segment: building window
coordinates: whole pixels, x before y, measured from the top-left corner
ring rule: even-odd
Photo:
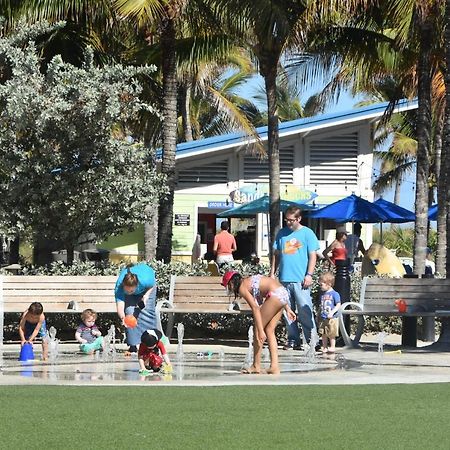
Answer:
[[[309,185],[334,185],[344,183],[357,185],[357,170],[358,160],[359,138],[358,133],[355,132],[311,141],[309,145],[310,176]]]
[[[178,186],[183,185],[203,185],[201,186],[216,184],[226,184],[228,181],[228,159],[223,160],[208,164],[178,170],[177,182]]]
[[[263,159],[248,152],[244,156],[243,166],[244,170],[244,182],[269,182],[269,165],[267,157]],[[293,184],[294,152],[294,145],[286,147],[280,148],[280,182],[283,184]]]

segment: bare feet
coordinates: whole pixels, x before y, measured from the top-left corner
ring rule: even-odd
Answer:
[[[261,373],[261,369],[254,366],[251,366],[247,368],[242,368],[241,371],[242,374],[259,374]]]
[[[324,354],[328,352],[329,350],[327,348],[321,347],[320,350],[320,352]]]
[[[328,347],[328,353],[335,353],[335,348],[330,347],[329,349]]]
[[[268,368],[266,373],[269,374],[277,375],[280,374],[280,370],[278,366],[274,366],[276,367],[270,367]]]

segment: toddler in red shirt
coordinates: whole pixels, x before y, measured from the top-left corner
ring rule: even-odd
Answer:
[[[158,329],[147,329],[141,336],[141,341],[138,352],[138,357],[140,369],[138,374],[145,376],[149,375],[153,372],[158,372],[161,370],[163,363],[165,363],[164,372],[171,372],[171,365],[170,360],[164,345],[161,340],[162,334]]]

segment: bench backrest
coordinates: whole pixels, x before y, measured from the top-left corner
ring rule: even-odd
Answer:
[[[114,289],[117,276],[1,276],[0,281],[0,296],[3,296],[3,304],[4,312],[24,312],[32,302],[37,301],[43,304],[44,312],[60,312],[64,311],[71,312],[68,308],[70,302],[75,302],[78,306],[77,311],[81,311],[87,308],[91,308],[98,312],[116,312]]]
[[[226,292],[225,288],[221,284],[221,277],[205,276],[172,276],[171,281],[170,300],[178,310],[185,310],[191,312],[206,312],[227,313],[231,300],[234,300],[234,294],[230,297]],[[240,299],[238,301],[241,311],[251,311],[245,300]]]
[[[450,309],[450,279],[416,278],[379,278],[365,277],[362,282],[361,297],[360,301],[365,311],[396,311],[395,299],[404,299],[409,307],[427,311],[446,310]]]

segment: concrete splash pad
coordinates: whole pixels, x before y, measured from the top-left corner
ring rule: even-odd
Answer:
[[[207,352],[200,346],[193,346],[185,351],[183,360],[177,361],[175,345],[168,348],[173,365],[173,374],[156,373],[146,377],[139,376],[137,356],[126,357],[123,352],[118,352],[115,358],[104,358],[100,355],[81,355],[77,353],[76,346],[64,345],[54,362],[30,361],[25,363],[17,361],[18,353],[16,346],[5,346],[1,360],[0,385],[19,385],[42,384],[67,385],[134,385],[159,386],[163,385],[180,386],[264,385],[293,384],[303,385],[316,384],[374,384],[450,382],[450,353],[427,352],[418,350],[409,352],[389,351],[381,355],[371,349],[340,349],[337,354],[318,356],[312,361],[298,351],[280,352],[281,375],[249,375],[240,373],[246,357],[246,349],[230,347],[217,352],[215,347]],[[263,367],[268,367],[268,362],[263,359]]]

